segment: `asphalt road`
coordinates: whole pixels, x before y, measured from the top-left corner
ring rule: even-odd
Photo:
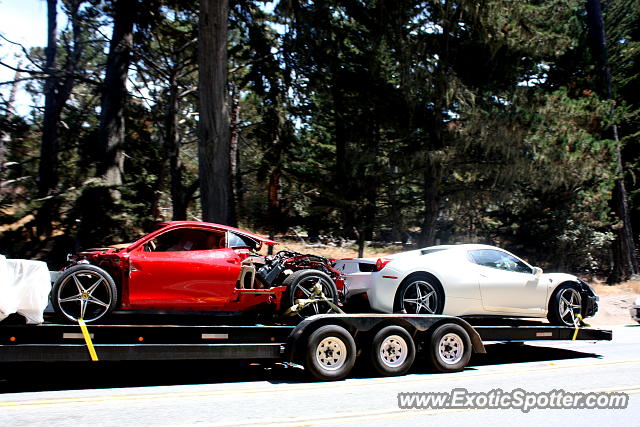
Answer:
[[[475,355],[466,371],[453,374],[437,374],[418,369],[403,377],[381,378],[368,376],[367,372],[356,372],[347,380],[332,383],[310,382],[300,369],[277,366],[267,370],[261,366],[204,362],[36,364],[0,365],[0,418],[6,426],[56,426],[80,425],[104,426],[259,425],[421,425],[430,424],[452,426],[494,425],[540,426],[574,426],[640,425],[640,327],[615,327],[612,342],[542,342],[519,345],[492,344],[488,346],[488,355]],[[448,392],[462,387],[474,393],[502,389],[505,393],[519,388],[530,394],[558,390],[573,392],[623,392],[629,395],[628,407],[624,409],[533,409],[526,413],[519,409],[473,409],[468,407],[436,409],[399,409],[398,392]]]

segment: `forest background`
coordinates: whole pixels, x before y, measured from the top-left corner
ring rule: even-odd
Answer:
[[[133,240],[162,220],[196,219],[237,226],[272,236],[294,235],[307,241],[351,245],[362,255],[369,246],[392,245],[393,251],[436,244],[475,242],[499,245],[542,267],[600,277],[617,284],[639,273],[636,252],[640,222],[640,65],[640,0],[427,0],[282,0],[273,2],[252,0],[42,0],[48,16],[30,25],[47,29],[43,46],[21,46],[10,32],[0,29],[0,67],[12,77],[0,81],[0,253],[8,257],[43,259],[53,268],[62,265],[68,251]]]

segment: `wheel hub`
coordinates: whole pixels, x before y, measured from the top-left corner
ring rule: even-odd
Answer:
[[[327,337],[318,344],[316,352],[316,360],[324,369],[332,371],[340,369],[346,362],[347,358],[347,351],[345,343],[337,337]]]
[[[402,299],[403,307],[407,312],[419,314],[422,313],[433,314],[437,311],[438,299],[435,289],[430,283],[423,281],[416,281],[409,285],[404,292]]]
[[[439,354],[442,361],[447,364],[455,364],[459,362],[462,358],[464,353],[464,344],[461,338],[456,334],[450,333],[443,336],[440,342],[439,349]]]
[[[87,322],[95,321],[101,317],[109,311],[113,294],[106,279],[100,274],[91,270],[83,270],[74,272],[66,277],[59,285],[56,294],[57,301],[61,314],[73,321],[82,318]]]
[[[578,314],[580,314],[582,310],[581,296],[580,296],[579,292],[572,288],[568,288],[563,290],[560,295],[559,308],[559,313],[561,318],[566,324],[571,325],[575,324],[578,320]]]
[[[392,335],[385,339],[380,347],[380,358],[384,364],[390,367],[396,367],[402,365],[406,360],[408,356],[408,346],[405,340],[401,337],[397,335]]]

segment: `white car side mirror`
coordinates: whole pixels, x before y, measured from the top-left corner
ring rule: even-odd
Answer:
[[[533,274],[537,280],[538,279],[539,279],[543,273],[543,270],[539,267],[533,267]]]

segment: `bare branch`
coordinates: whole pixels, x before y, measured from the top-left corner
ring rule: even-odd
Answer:
[[[182,98],[196,91],[197,89],[197,87],[192,87],[178,94],[178,98]]]
[[[16,71],[14,72],[27,73],[33,75],[35,74],[44,76],[49,75],[43,71],[39,71],[27,69],[19,67],[15,67],[8,64],[2,61],[0,61],[0,66],[3,66],[10,69],[11,70]]]
[[[23,80],[40,79],[55,74],[70,77],[81,82],[86,83],[93,85],[99,85],[102,83],[98,80],[95,80],[78,74],[68,73],[47,73],[43,71],[38,71],[15,67],[0,61],[0,66],[3,66],[17,72],[30,74],[32,77]],[[2,84],[7,84],[7,82],[3,82]]]
[[[283,52],[282,48],[277,51],[266,55],[253,61],[250,61],[245,64],[229,69],[229,74],[232,74],[250,66],[251,65],[259,63],[264,61],[271,57],[282,53]]]
[[[25,78],[21,78],[8,81],[0,82],[0,86],[9,85],[13,85],[11,84],[27,81],[40,79],[40,77],[27,77]]]
[[[41,69],[43,69],[43,67],[38,64],[38,62],[33,59],[26,48],[21,44],[8,39],[3,35],[0,32],[0,38],[4,39],[7,42],[15,46],[18,46],[22,51],[27,60],[28,60],[35,66]]]

